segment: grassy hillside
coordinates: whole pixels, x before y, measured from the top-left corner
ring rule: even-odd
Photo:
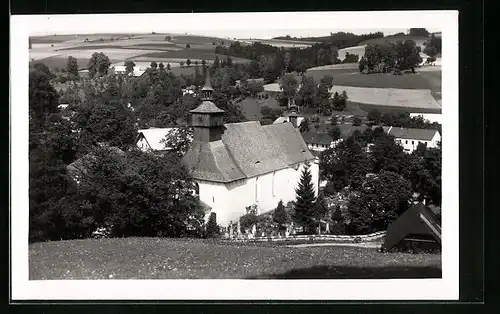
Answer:
[[[52,279],[194,279],[294,278],[441,278],[441,256],[436,254],[427,254],[379,253],[377,249],[369,248],[323,246],[315,247],[288,247],[281,245],[261,244],[233,244],[197,239],[133,238],[117,238],[111,239],[59,241],[30,244],[29,249],[29,280]]]
[[[212,51],[191,49],[184,49],[182,50],[174,51],[170,51],[152,52],[139,55],[130,59],[145,57],[149,58],[166,59],[172,58],[173,59],[184,59],[184,60],[188,58],[192,60],[203,60],[201,59],[210,60],[214,60],[217,55],[220,60],[225,60],[227,56],[216,54]],[[245,63],[251,60],[235,57],[231,57],[232,61],[236,63]]]
[[[429,40],[431,38],[420,36],[400,35],[396,35],[392,36],[388,36],[381,38],[370,39],[363,41],[361,41],[358,45],[379,44],[383,44],[387,42],[387,41],[392,42],[403,41],[408,40],[412,40],[416,42]]]
[[[266,106],[273,109],[281,109],[278,103],[274,98],[270,97],[265,100],[258,100],[251,97],[247,97],[246,99],[238,103],[244,116],[250,121],[259,121],[262,116],[260,111],[262,107]]]
[[[66,58],[70,55],[77,58],[80,67],[85,68],[93,52],[103,52],[111,59],[113,63],[128,60],[142,61],[177,62],[188,59],[197,60],[212,60],[216,58],[214,42],[220,45],[223,40],[225,45],[229,45],[232,41],[225,39],[193,35],[139,34],[86,34],[84,35],[63,35],[36,37],[32,37],[33,47],[30,51],[30,60],[40,61],[46,63],[48,67],[53,69],[66,67]],[[233,62],[245,63],[249,60],[238,58],[233,58]],[[166,41],[165,36],[171,36],[171,41]],[[186,44],[190,44],[190,48],[186,49]],[[225,56],[219,55],[222,60]]]
[[[50,58],[40,59],[42,60],[31,61],[30,64],[39,63],[44,63],[48,67],[53,70],[58,69],[62,69],[67,67],[67,57],[48,57]],[[91,59],[87,58],[76,58],[77,60],[78,65],[79,69],[86,69],[89,61]],[[111,60],[112,63],[120,61],[118,60]]]
[[[390,88],[407,89],[428,89],[440,91],[441,87],[441,71],[427,72],[419,72],[415,74],[406,74],[398,76],[390,74],[362,74],[358,72],[360,71],[354,72],[347,70],[321,70],[307,71],[306,75],[314,78],[317,82],[326,75],[331,74],[334,79],[333,84],[338,85],[358,87]]]

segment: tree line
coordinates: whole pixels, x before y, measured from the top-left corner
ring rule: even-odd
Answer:
[[[414,74],[415,70],[415,67],[422,62],[422,58],[420,56],[420,47],[412,40],[407,40],[403,41],[399,41],[395,43],[387,42],[384,44],[367,45],[365,48],[365,53],[359,62],[359,68],[360,72],[373,73],[381,73],[394,72],[395,74],[399,74],[405,70],[411,70]]]
[[[348,47],[356,46],[363,41],[371,39],[381,38],[385,37],[383,32],[377,32],[366,34],[357,35],[352,33],[346,32],[338,32],[336,33],[332,33],[328,36],[318,37],[301,37],[301,38],[286,36],[275,37],[274,39],[288,40],[305,41],[314,41],[327,42],[334,46],[338,49],[342,49]]]

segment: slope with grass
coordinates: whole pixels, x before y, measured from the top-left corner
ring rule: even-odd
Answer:
[[[262,107],[266,106],[272,109],[282,109],[275,98],[270,97],[264,100],[259,100],[251,97],[247,97],[243,101],[236,103],[240,107],[243,114],[248,121],[259,121],[262,117],[261,111]]]
[[[403,35],[390,35],[382,38],[378,38],[370,39],[358,43],[359,46],[364,45],[382,45],[388,43],[386,42],[395,43],[401,41],[411,40],[415,42],[417,45],[422,46],[424,42],[430,41],[430,37],[421,36]]]
[[[117,238],[111,239],[58,241],[32,244],[29,247],[29,280],[54,279],[232,279],[257,278],[437,278],[441,277],[441,256],[436,254],[379,253],[377,249],[369,248],[325,246],[313,247],[290,247],[268,244],[237,244],[220,241],[195,239],[137,238]]]
[[[64,68],[68,55],[77,58],[80,67],[85,68],[89,59],[94,52],[101,52],[107,55],[113,63],[127,60],[167,62],[177,62],[188,59],[201,61],[202,59],[209,60],[214,60],[216,56],[213,42],[229,44],[230,40],[211,37],[188,35],[177,35],[171,34],[171,41],[166,41],[166,34],[118,34],[86,34],[84,35],[62,35],[39,37],[32,37],[33,46],[30,50],[30,60],[46,63],[50,69]],[[234,63],[245,63],[250,60],[238,58],[232,58]],[[220,59],[224,60],[226,56],[218,55]],[[191,48],[187,49],[186,44],[190,44]]]

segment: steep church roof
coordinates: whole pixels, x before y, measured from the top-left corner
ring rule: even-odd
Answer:
[[[220,141],[208,142],[194,142],[184,157],[184,162],[192,172],[192,176],[196,179],[218,182],[229,182],[256,176],[290,167],[300,162],[313,161],[314,157],[308,149],[299,132],[289,123],[262,126],[258,121],[224,124],[225,130]]]

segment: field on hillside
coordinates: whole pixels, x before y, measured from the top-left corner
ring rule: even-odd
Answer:
[[[211,37],[188,35],[179,35],[171,34],[171,42],[165,40],[166,34],[90,34],[88,35],[62,35],[38,37],[32,37],[33,45],[29,52],[31,62],[38,61],[45,63],[52,69],[65,67],[68,55],[77,58],[80,68],[86,68],[89,59],[94,52],[101,52],[107,55],[113,63],[128,60],[166,62],[176,63],[187,59],[198,60],[215,60],[215,47],[212,42],[216,41],[219,45],[223,40],[225,45],[230,44],[230,40]],[[233,58],[233,62],[248,62],[248,60],[239,58]],[[191,44],[191,49],[186,49],[186,44]],[[227,57],[219,55],[222,60]]]
[[[297,48],[306,48],[316,44],[316,42],[308,41],[289,40],[271,39],[240,39],[241,41],[246,42],[259,42],[263,44],[270,45],[275,47],[292,48],[296,47]]]
[[[43,63],[48,67],[53,70],[58,69],[62,69],[67,67],[67,57],[48,57],[50,58],[40,59],[42,60],[31,61],[30,64],[39,63]],[[90,58],[77,58],[77,62],[79,69],[86,69]],[[111,60],[111,62],[115,62],[119,60]]]
[[[250,121],[258,121],[262,118],[261,109],[262,107],[266,106],[273,109],[283,109],[274,98],[270,97],[264,100],[258,100],[251,97],[247,97],[242,101],[237,104],[240,108],[244,116]]]
[[[426,71],[418,72],[415,74],[406,74],[398,76],[390,74],[386,74],[382,73],[378,74],[364,74],[357,72],[351,72],[347,69],[338,69],[330,70],[321,70],[307,71],[306,75],[313,77],[315,81],[321,80],[324,76],[329,74],[333,76],[333,84],[337,85],[357,87],[380,88],[411,89],[430,89],[436,99],[437,94],[441,92],[441,71]]]
[[[396,36],[388,36],[381,38],[375,38],[366,40],[359,43],[358,44],[358,45],[379,44],[377,45],[383,44],[387,41],[394,42],[399,41],[412,40],[419,44],[430,39],[430,37],[419,36],[403,35],[400,35]]]
[[[116,238],[61,241],[29,244],[29,280],[54,279],[215,279],[329,278],[350,278],[354,279],[387,278],[441,278],[441,255],[435,254],[379,253],[377,249],[369,248],[324,246],[312,247],[288,247],[281,245],[261,244],[236,244],[219,241],[195,239],[137,238]]]
[[[397,113],[405,112],[412,113],[428,113],[441,114],[443,109],[422,108],[418,107],[402,106],[388,106],[369,104],[357,104],[362,111],[369,113],[370,111],[377,110],[383,113],[388,113],[392,112]]]
[[[129,58],[132,59],[151,58],[160,60],[169,59],[181,59],[185,61],[188,58],[192,60],[192,61],[197,60],[201,61],[202,59],[209,60],[214,60],[217,55],[220,60],[224,60],[228,57],[220,54],[216,54],[212,51],[203,50],[187,49],[182,50],[174,51],[169,51],[151,52],[135,56],[134,58]],[[234,63],[245,63],[250,61],[247,59],[239,58],[235,57],[231,57]]]

